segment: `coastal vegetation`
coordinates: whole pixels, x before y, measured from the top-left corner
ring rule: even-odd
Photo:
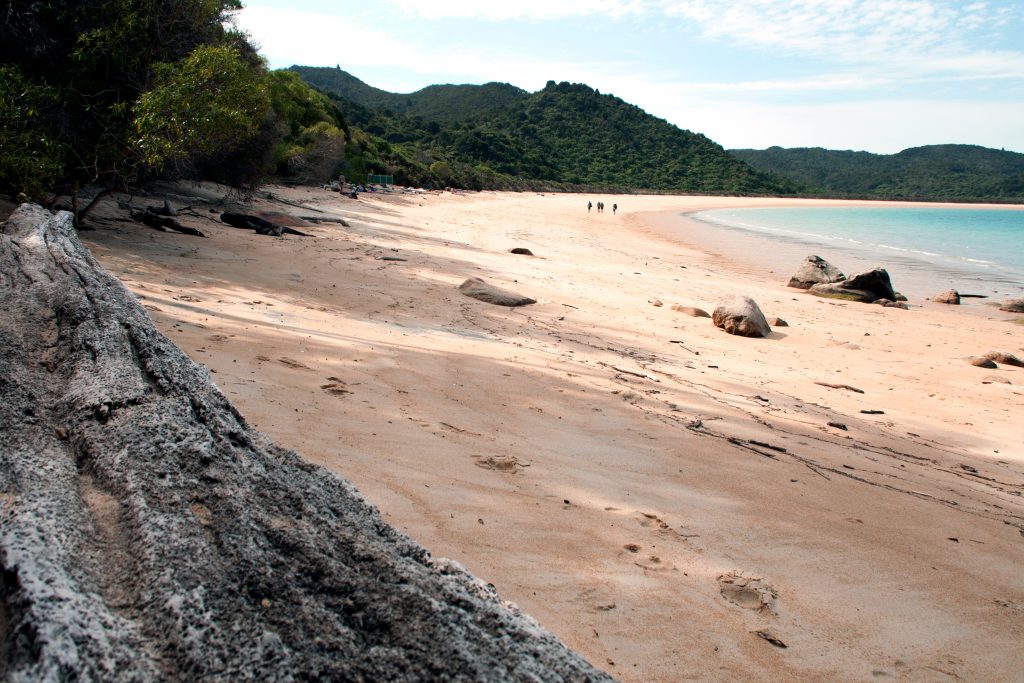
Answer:
[[[302,174],[312,168],[319,176],[325,163],[333,172],[349,131],[335,105],[290,73],[269,71],[245,35],[231,28],[231,15],[242,7],[239,0],[177,0],[163,4],[144,0],[84,0],[80,2],[10,3],[0,33],[0,190],[52,204],[68,195],[77,220],[81,220],[95,204],[79,205],[79,196],[87,185],[94,201],[115,190],[126,189],[152,177],[217,179],[235,186],[255,183],[275,173]]]
[[[581,84],[548,82],[544,89],[532,94],[507,84],[463,85],[435,85],[404,96],[372,88],[339,68],[297,67],[291,69],[330,96],[353,126],[364,132],[348,152],[349,176],[358,180],[368,168],[394,175],[397,182],[497,189],[583,189],[587,188],[745,194],[795,193],[800,187],[771,174],[755,171],[703,135],[677,127],[615,97]]]
[[[909,148],[891,156],[859,151],[842,151],[817,148],[791,148],[772,147],[764,150],[743,149],[731,150],[732,154],[762,172],[775,174],[807,188],[806,193],[838,197],[860,197],[885,199],[1019,201],[1024,198],[1024,154],[972,145],[947,144]]]

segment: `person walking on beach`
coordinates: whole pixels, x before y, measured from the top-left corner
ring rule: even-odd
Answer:
[[[592,206],[592,202],[590,201],[589,200],[587,205],[588,213],[591,211]]]
[[[614,216],[617,210],[617,203],[613,203],[613,214]]]

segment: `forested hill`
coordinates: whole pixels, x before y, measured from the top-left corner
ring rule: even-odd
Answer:
[[[910,148],[893,155],[882,155],[865,152],[827,150],[820,148],[791,148],[772,147],[764,150],[740,149],[731,151],[734,156],[761,171],[778,175],[823,194],[871,197],[875,198],[1019,200],[1024,199],[1024,154],[970,145],[954,145],[950,144]]]
[[[551,187],[555,189],[590,187],[717,193],[775,194],[795,192],[798,186],[766,173],[758,172],[703,135],[681,129],[611,95],[603,94],[585,85],[549,82],[543,90],[530,94],[506,84],[432,86],[404,96],[372,88],[340,69],[291,67],[309,83],[331,95],[353,125],[387,143],[383,146],[368,140],[349,157],[356,177],[366,167],[389,169],[399,182],[455,184],[470,187]]]
[[[290,69],[296,72],[309,84],[327,93],[332,94],[371,109],[382,109],[439,122],[449,122],[477,117],[491,111],[499,110],[528,95],[526,91],[506,83],[489,83],[482,85],[432,85],[410,94],[391,93],[371,86],[339,68],[294,66]]]

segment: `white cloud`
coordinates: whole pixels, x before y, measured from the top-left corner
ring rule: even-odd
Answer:
[[[495,2],[482,2],[478,0],[385,0],[387,4],[406,14],[429,19],[450,18],[464,18],[491,21],[523,20],[536,21],[556,20],[577,17],[600,16],[615,18],[648,12],[652,3],[644,0],[523,0]]]
[[[249,5],[236,15],[237,26],[250,34],[263,54],[274,67],[283,67],[298,63],[309,65],[330,65],[341,63],[357,66],[373,63],[383,56],[401,60],[406,47],[387,34],[355,23],[351,18],[326,14]]]
[[[664,13],[694,22],[708,39],[733,41],[740,46],[793,56],[809,56],[821,61],[883,70],[894,77],[901,72],[911,78],[932,74],[985,78],[1009,78],[1024,76],[1024,51],[979,51],[969,46],[968,32],[983,27],[996,27],[1010,20],[1009,8],[992,8],[981,2],[962,7],[945,0],[795,0],[789,3],[770,0],[676,0],[663,4]]]

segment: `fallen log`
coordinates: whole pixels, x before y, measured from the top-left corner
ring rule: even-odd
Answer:
[[[101,267],[76,237],[70,213],[51,214],[39,206],[22,205],[0,229],[0,386],[0,627],[4,650],[0,670],[6,680],[145,681],[202,680],[610,680],[453,561],[440,560],[383,521],[379,513],[349,483],[277,445],[253,429],[211,381],[210,374],[157,331],[137,299]]]
[[[220,217],[223,222],[233,227],[244,229],[250,229],[262,235],[275,236],[280,236],[283,234],[292,234],[300,236],[311,236],[294,228],[273,223],[257,216],[227,212],[223,212]]]
[[[131,211],[129,215],[134,220],[157,230],[162,231],[172,230],[180,233],[203,237],[207,236],[198,229],[182,225],[175,219],[168,216],[162,215],[151,207],[143,211]]]

